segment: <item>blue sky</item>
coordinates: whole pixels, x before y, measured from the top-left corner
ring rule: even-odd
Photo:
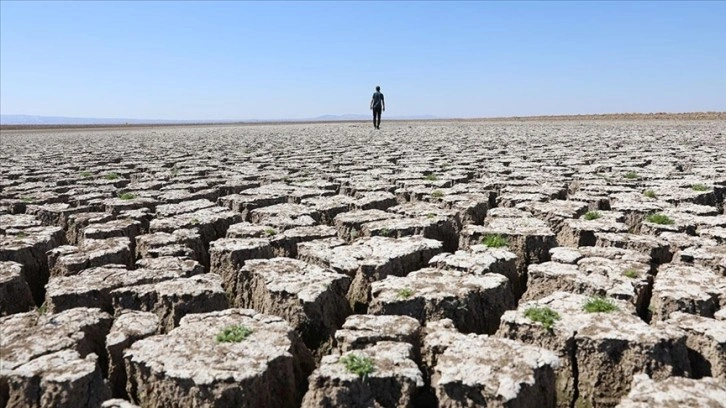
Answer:
[[[442,117],[484,117],[521,115],[638,112],[726,111],[726,2],[328,2],[292,3],[218,2],[1,2],[0,7],[0,112],[8,114],[155,119],[247,119],[306,118],[327,114],[366,113],[375,85],[380,84],[386,97],[388,116],[430,114]]]

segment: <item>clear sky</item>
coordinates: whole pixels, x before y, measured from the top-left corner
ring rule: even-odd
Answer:
[[[726,2],[346,2],[275,3],[227,2],[16,2],[0,1],[0,112],[7,114],[155,119],[254,119],[305,118],[328,114],[369,114],[368,106],[374,87],[380,83],[387,102],[387,116],[431,114],[441,117],[481,117],[550,114],[642,112],[726,111]]]

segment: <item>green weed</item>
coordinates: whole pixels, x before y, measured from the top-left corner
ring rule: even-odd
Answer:
[[[600,212],[596,211],[589,211],[584,215],[584,219],[589,221],[590,220],[594,220],[598,219],[602,217],[602,215]]]
[[[693,184],[691,187],[693,191],[702,192],[709,191],[710,189],[710,188],[703,184]]]
[[[343,364],[348,372],[352,373],[357,375],[363,379],[366,379],[369,375],[375,371],[374,361],[370,358],[365,356],[354,354],[348,354],[347,356],[340,358],[339,362]]]
[[[561,319],[558,313],[548,307],[531,307],[525,310],[525,317],[535,322],[541,323],[547,330],[552,330],[553,327],[556,321]]]
[[[216,335],[216,341],[220,343],[223,342],[241,342],[254,332],[253,330],[248,328],[244,326],[236,325],[232,325],[224,328],[221,332]]]
[[[583,306],[583,310],[589,313],[607,313],[619,310],[617,306],[609,299],[607,299],[601,296],[594,296],[589,299]]]
[[[482,239],[481,243],[486,246],[491,248],[495,248],[504,247],[508,246],[508,240],[504,237],[498,234],[488,234]]]
[[[398,297],[405,299],[407,299],[411,297],[414,293],[415,292],[411,289],[409,288],[405,288],[398,291]]]
[[[662,225],[670,225],[674,224],[674,221],[666,215],[658,213],[654,213],[647,216],[646,220],[651,223]]]

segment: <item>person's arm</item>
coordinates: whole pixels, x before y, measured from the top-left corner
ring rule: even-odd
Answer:
[[[370,107],[371,111],[373,109],[374,99],[375,98],[372,98],[370,103]]]
[[[382,107],[382,111],[385,111],[385,102],[383,94],[381,94],[381,101]]]

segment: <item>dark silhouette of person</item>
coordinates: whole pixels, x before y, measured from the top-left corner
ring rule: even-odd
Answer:
[[[370,108],[373,112],[373,122],[375,129],[380,129],[381,113],[385,110],[385,106],[384,95],[380,91],[380,86],[376,86],[376,92],[373,94],[372,99],[370,104]]]

